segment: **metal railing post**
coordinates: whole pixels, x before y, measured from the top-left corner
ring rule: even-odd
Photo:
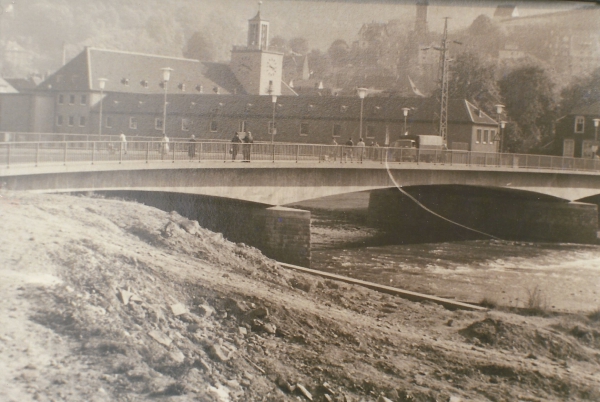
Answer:
[[[318,163],[321,163],[322,155],[322,150],[323,146],[319,146],[319,159]]]
[[[38,142],[37,141],[36,146],[35,160],[35,164],[36,168],[38,166],[39,158],[39,151],[40,143]]]
[[[120,151],[119,160],[119,164],[121,164],[123,159],[123,142],[120,142]]]
[[[300,145],[297,145],[296,154],[296,163],[298,163],[300,150]]]
[[[201,141],[200,144],[198,156],[198,162],[201,162],[201,157],[203,150],[203,144]]]
[[[95,147],[96,143],[94,142],[92,142],[92,149],[91,158],[91,162],[92,166],[94,164],[95,156],[95,151],[96,145]]]
[[[150,145],[151,145],[150,141],[149,141],[147,142],[146,143],[146,154],[145,163],[148,164],[149,162]]]
[[[10,166],[10,159],[11,151],[10,153],[11,148],[11,144],[9,142],[7,145],[7,168],[11,167]]]
[[[275,160],[275,145],[273,142],[272,147],[272,161],[274,164]]]
[[[176,162],[175,161],[175,151],[177,143],[173,143],[172,152],[172,163]]]
[[[64,147],[63,164],[66,165],[67,161],[67,146],[68,144],[65,140]]]
[[[226,162],[228,157],[227,155],[229,146],[229,144],[225,144],[224,155],[224,162]],[[237,142],[236,144],[233,146],[237,146]],[[232,150],[233,153],[233,148],[231,148]],[[233,157],[232,160],[233,162]]]

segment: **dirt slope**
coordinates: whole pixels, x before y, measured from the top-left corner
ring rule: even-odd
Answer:
[[[208,401],[341,401],[600,400],[600,322],[589,317],[570,315],[541,317],[494,311],[488,313],[452,312],[435,305],[413,303],[357,287],[318,279],[284,269],[255,249],[230,242],[184,218],[135,203],[95,198],[3,193],[0,201],[0,401],[135,401],[139,400]]]

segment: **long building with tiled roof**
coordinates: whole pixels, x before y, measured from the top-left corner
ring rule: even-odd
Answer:
[[[309,143],[331,143],[332,138],[344,142],[350,138],[357,142],[360,135],[360,115],[361,103],[358,97],[283,96],[278,98],[275,107],[270,97],[247,95],[174,94],[168,97],[166,132],[170,138],[185,138],[193,134],[200,139],[229,140],[236,131],[251,131],[256,141],[270,141],[274,108],[277,133],[276,140],[280,142]],[[439,106],[434,99],[367,97],[363,103],[363,121],[362,134],[367,144],[376,142],[381,145],[388,144],[407,133],[411,135],[437,135],[438,123],[435,116]],[[152,95],[113,93],[105,98],[103,106],[104,117],[108,123],[103,132],[110,134],[124,133],[128,136],[162,136],[163,97],[157,94]],[[495,152],[497,145],[497,122],[466,100],[450,100],[448,116],[449,148],[489,152]],[[403,108],[409,108],[405,132]],[[96,124],[99,110],[96,106],[92,111]]]

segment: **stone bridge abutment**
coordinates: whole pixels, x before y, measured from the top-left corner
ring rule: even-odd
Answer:
[[[598,220],[598,206],[590,203],[572,202],[544,195],[512,190],[450,185],[448,186],[426,186],[404,187],[403,189],[428,209],[450,220],[470,228],[507,240],[518,240],[556,242],[597,243]],[[373,226],[401,237],[408,233],[415,237],[426,237],[434,231],[453,232],[455,238],[480,238],[485,236],[446,221],[422,208],[418,203],[395,188],[371,191],[369,205],[369,223]]]
[[[153,191],[138,191],[124,190],[122,191],[101,191],[95,192],[110,197],[117,197],[131,200],[169,212],[176,211],[183,216],[193,220],[197,220],[201,226],[210,230],[221,233],[229,240],[235,242],[241,242],[259,249],[267,256],[282,262],[306,267],[310,267],[311,254],[310,247],[310,223],[311,215],[309,211],[217,197],[189,194]]]

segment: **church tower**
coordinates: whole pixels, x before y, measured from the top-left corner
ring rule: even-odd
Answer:
[[[247,44],[245,47],[233,46],[230,68],[236,77],[248,94],[259,95],[281,95],[281,88],[283,57],[282,53],[269,49],[269,22],[261,17],[259,1],[259,10],[255,17],[248,21],[248,29]]]

